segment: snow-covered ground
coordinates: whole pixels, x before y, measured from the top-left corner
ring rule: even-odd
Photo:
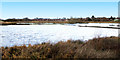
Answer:
[[[101,37],[117,36],[118,36],[118,29],[114,29],[100,28],[95,28],[85,27],[81,27],[66,25],[11,25],[7,26],[0,26],[0,28],[2,31],[2,33],[0,33],[0,37],[3,39],[0,39],[0,44],[1,44],[0,46],[12,46],[16,45],[29,44],[29,43],[33,45],[34,44],[36,44],[44,42],[48,42],[55,43],[59,41],[66,41],[70,39],[71,40],[80,40],[85,41],[89,39],[93,39],[92,38],[100,36]]]

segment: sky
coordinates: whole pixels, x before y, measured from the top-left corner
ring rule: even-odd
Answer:
[[[38,17],[41,18],[55,18],[59,17],[57,18],[68,17],[66,18],[73,17],[91,17],[93,15],[96,17],[108,17],[113,16],[117,17],[118,15],[118,2],[114,1],[115,2],[17,2],[13,1],[11,2],[6,1],[2,2],[2,13],[1,17],[2,19],[13,18],[25,18],[23,17],[34,18]]]
[[[3,2],[116,2],[120,1],[120,0],[0,0]]]

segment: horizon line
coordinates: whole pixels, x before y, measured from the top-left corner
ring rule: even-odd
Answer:
[[[20,17],[22,18],[18,17],[12,18],[14,17],[8,18],[0,18],[1,19],[22,19],[26,18],[33,19],[37,18],[41,18],[45,19],[43,18],[50,19],[54,19],[67,18],[87,18],[89,17],[76,17],[73,16],[69,17]],[[104,16],[95,16],[93,15],[91,16],[88,18],[91,18],[93,16],[95,17],[96,18],[101,18],[106,17],[104,18],[109,18],[112,16],[107,16],[108,17]],[[111,17],[117,18],[118,18],[118,16],[114,16]]]

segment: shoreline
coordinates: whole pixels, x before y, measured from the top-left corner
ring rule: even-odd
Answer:
[[[42,23],[50,23],[57,24],[57,23],[61,24],[65,24],[65,23],[69,24],[73,24],[74,23],[66,22],[50,22],[52,21],[48,22],[44,21],[43,22],[39,21],[28,21],[26,22],[0,22],[0,25],[31,25],[29,23],[39,24]],[[120,22],[78,22],[81,23],[120,23]],[[27,23],[25,24],[17,24],[19,23]]]
[[[97,26],[80,26],[79,24],[79,27],[88,27],[99,28],[107,28],[116,29],[120,29],[119,27],[109,27]]]

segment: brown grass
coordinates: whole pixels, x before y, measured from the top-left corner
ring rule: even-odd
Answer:
[[[37,24],[42,23],[61,23],[59,24],[65,23],[69,23],[73,24],[78,22],[76,22],[72,21],[74,22],[68,21],[17,21],[15,22],[0,22],[1,25],[16,25],[18,23],[39,23]],[[98,21],[100,22],[88,21],[80,21],[77,23],[120,23],[120,22],[116,22],[112,21],[104,22]]]
[[[120,38],[114,37],[107,37],[103,38],[95,38],[86,42],[83,42],[79,40],[75,41],[69,40],[66,42],[61,41],[55,44],[45,43],[34,45],[33,46],[29,44],[29,45],[27,48],[25,45],[23,46],[5,47],[1,47],[2,49],[2,58],[30,58],[34,59],[41,58],[119,58],[120,56],[120,46],[119,41],[120,43]]]
[[[0,25],[10,25],[17,24],[15,22],[0,22]]]

